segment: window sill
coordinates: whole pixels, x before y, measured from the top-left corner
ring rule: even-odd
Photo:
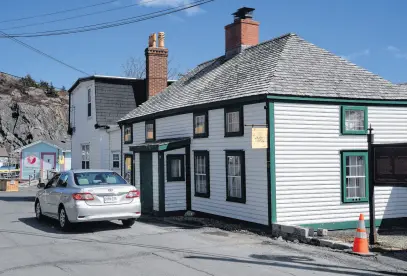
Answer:
[[[185,178],[184,177],[180,178],[168,178],[167,176],[167,182],[185,182]]]
[[[124,144],[132,144],[133,143],[132,139],[131,141],[124,141]]]
[[[195,193],[194,196],[197,197],[206,198],[210,198],[210,194],[208,193]]]
[[[193,137],[194,139],[201,138],[207,138],[210,136],[206,134],[194,134]]]
[[[340,134],[345,135],[367,135],[368,133],[368,131],[366,130],[362,131],[344,131]]]
[[[224,137],[239,137],[245,135],[241,132],[235,132],[231,133],[225,133]]]
[[[227,197],[226,201],[231,202],[240,203],[244,204],[246,203],[246,199],[244,198],[239,198]]]
[[[349,199],[342,200],[342,203],[345,204],[353,204],[357,203],[355,204],[362,203],[367,203],[369,202],[367,198],[359,198],[361,199],[357,199],[353,200]]]

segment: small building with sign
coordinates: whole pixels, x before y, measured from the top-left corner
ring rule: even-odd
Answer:
[[[70,141],[39,140],[14,151],[20,153],[20,180],[28,180],[31,176],[31,179],[46,179],[50,176],[51,172],[57,172],[69,170],[71,169],[71,146]]]
[[[148,100],[120,120],[122,145],[121,154],[125,161],[121,171],[141,191],[142,213],[156,212],[163,215],[187,210],[270,226],[276,223],[337,229],[356,228],[359,214],[369,215],[368,193],[369,189],[367,144],[366,136],[370,123],[374,129],[376,143],[401,143],[407,141],[407,94],[390,82],[291,33],[258,44],[259,23],[253,20],[251,8],[241,8],[235,13],[233,23],[225,27],[225,54],[199,65],[170,86],[166,86],[167,68],[159,64],[166,64],[168,51],[159,40],[159,46],[150,43],[146,51],[147,64],[155,77],[147,80]],[[407,218],[407,187],[376,187],[376,221],[378,225],[385,221]]]

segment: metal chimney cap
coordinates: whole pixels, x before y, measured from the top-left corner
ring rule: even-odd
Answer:
[[[235,13],[231,14],[234,15],[235,20],[237,19],[241,19],[252,18],[253,16],[253,11],[256,9],[247,7],[241,7],[243,8],[239,8]]]

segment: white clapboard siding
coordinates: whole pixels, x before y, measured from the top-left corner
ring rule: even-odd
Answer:
[[[164,170],[165,180],[165,211],[175,211],[186,210],[186,182],[184,181],[168,182],[167,177],[167,155],[176,154],[184,154],[184,166],[186,161],[185,158],[185,148],[179,149],[165,152]],[[184,172],[186,171],[184,167]]]
[[[134,176],[135,174],[135,187],[138,189],[140,189],[140,155],[139,153],[135,153],[134,155],[135,163]]]
[[[340,105],[275,103],[275,143],[276,177],[277,223],[300,224],[349,221],[357,220],[360,213],[368,214],[368,203],[343,204],[341,198],[341,179],[340,150],[367,150],[366,135],[340,135]],[[374,129],[376,143],[406,142],[407,138],[407,108],[368,106],[368,121]],[[394,218],[407,216],[407,188],[376,187],[376,218]]]
[[[244,137],[224,137],[224,109],[216,109],[214,110],[209,110],[209,137],[205,138],[193,139],[191,146],[191,167],[192,209],[198,211],[263,224],[268,224],[267,177],[267,153],[266,149],[251,149],[251,126],[244,126]],[[246,159],[246,202],[245,204],[226,201],[226,185],[225,150],[244,150]],[[194,163],[193,150],[208,150],[210,157],[210,198],[194,197]],[[266,110],[264,109],[265,103],[258,103],[244,106],[244,124],[254,124],[261,125],[266,123]],[[192,117],[189,117],[188,125],[192,136]]]
[[[193,127],[192,125],[193,121],[193,117],[192,113],[187,113],[189,114],[185,114],[167,117],[161,118],[156,120],[156,139],[178,138],[181,137],[191,137],[193,134]]]
[[[158,154],[157,152],[153,152],[152,155],[152,161],[153,169],[152,167],[153,179],[153,210],[155,211],[159,211],[159,184],[158,161]]]

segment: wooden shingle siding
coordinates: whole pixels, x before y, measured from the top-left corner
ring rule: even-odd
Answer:
[[[167,155],[176,154],[185,154],[185,148],[176,150],[170,151],[164,153],[165,159],[164,165],[165,167],[164,171],[165,181],[165,211],[173,211],[186,210],[186,181],[181,181],[167,182]],[[185,167],[185,160],[184,165]]]
[[[357,220],[360,213],[368,214],[368,203],[342,204],[341,195],[341,179],[340,150],[367,150],[366,135],[340,135],[340,105],[282,103],[275,102],[275,144],[276,176],[277,218],[278,223],[300,224],[348,221]],[[407,138],[407,108],[368,106],[368,122],[374,129],[375,143],[405,142]],[[407,216],[407,188],[376,187],[376,218],[394,218]]]
[[[191,175],[192,197],[192,209],[196,211],[200,211],[212,214],[263,224],[268,224],[267,177],[267,153],[266,149],[251,149],[251,126],[244,126],[244,136],[240,137],[224,137],[224,109],[216,109],[214,110],[209,110],[209,138],[192,139],[191,150],[208,150],[210,161],[210,198],[194,197],[195,186],[194,183],[194,162],[193,153],[191,156]],[[231,202],[226,201],[226,179],[225,156],[225,150],[244,150],[246,160],[246,204]],[[244,106],[244,124],[266,124],[266,110],[264,109],[265,103],[258,103]],[[191,116],[190,127],[192,132],[192,118]]]
[[[153,210],[155,211],[159,211],[159,181],[158,176],[159,178],[158,169],[158,154],[157,152],[153,152],[152,155],[152,163],[153,169],[152,167],[153,179]]]

